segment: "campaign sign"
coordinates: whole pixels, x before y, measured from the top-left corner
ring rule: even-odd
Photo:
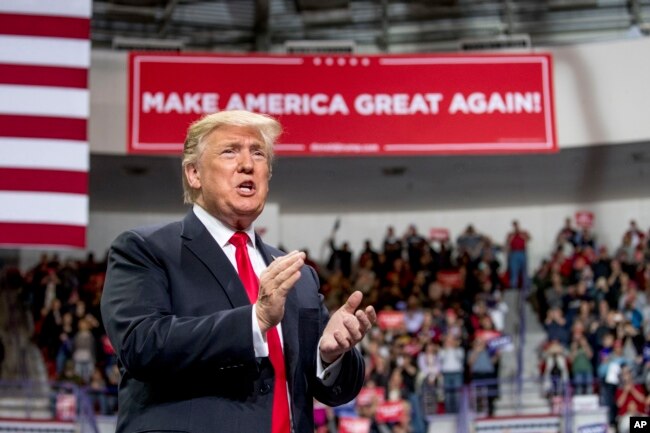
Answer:
[[[375,418],[378,423],[391,423],[400,422],[403,418],[405,413],[404,402],[402,401],[395,401],[393,402],[385,402],[377,407]]]
[[[450,238],[450,234],[449,229],[445,228],[431,228],[429,234],[430,239],[433,241],[445,242],[449,240]]]
[[[487,346],[490,353],[503,352],[512,351],[513,345],[512,337],[508,335],[504,335],[492,338],[487,341]]]
[[[129,84],[128,151],[132,153],[155,153],[180,154],[188,125],[205,114],[236,109],[266,113],[279,119],[285,130],[275,150],[280,155],[312,156],[333,155],[405,155],[557,152],[552,83],[552,60],[550,54],[322,55],[298,55],[186,53],[136,53],[129,56]]]
[[[403,312],[399,311],[379,311],[377,314],[377,323],[379,327],[384,330],[400,330],[404,328],[405,324],[405,317]]]
[[[607,425],[603,423],[594,423],[596,424],[591,424],[580,426],[577,429],[577,433],[607,433],[608,429],[607,430]]]
[[[437,271],[436,278],[439,283],[446,287],[455,288],[461,288],[463,285],[463,279],[461,273],[458,271],[454,271],[451,270],[447,271]]]
[[[338,429],[339,433],[369,433],[370,429],[370,419],[358,417],[341,417],[339,420],[339,427]]]
[[[582,228],[592,228],[594,221],[594,216],[593,212],[585,211],[578,211],[575,215],[576,224]]]
[[[77,402],[75,394],[61,393],[56,396],[56,419],[62,421],[75,421],[77,414]]]
[[[356,402],[358,406],[364,406],[371,405],[375,400],[379,405],[385,402],[385,387],[369,387],[365,386],[367,387],[362,387],[359,393],[356,398]]]

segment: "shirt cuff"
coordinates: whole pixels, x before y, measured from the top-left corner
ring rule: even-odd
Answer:
[[[254,303],[252,310],[252,326],[253,340],[254,350],[256,358],[267,357],[269,356],[268,344],[261,331],[259,325],[256,314],[256,306]]]
[[[339,375],[342,365],[342,361],[343,355],[339,356],[334,362],[330,364],[325,368],[323,360],[321,358],[319,349],[320,345],[320,339],[319,341],[316,357],[317,361],[317,366],[316,374],[318,379],[326,386],[332,386],[335,382]]]

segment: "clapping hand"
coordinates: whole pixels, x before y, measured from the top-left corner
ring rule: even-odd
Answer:
[[[356,291],[347,299],[345,304],[336,311],[331,317],[323,333],[319,348],[321,359],[327,363],[332,363],[340,356],[351,349],[361,340],[376,321],[376,314],[373,307],[369,306],[364,309],[358,309],[361,304],[363,297],[362,292]]]

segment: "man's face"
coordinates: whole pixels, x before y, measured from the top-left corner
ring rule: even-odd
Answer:
[[[200,190],[196,203],[225,224],[236,230],[248,228],[262,211],[268,194],[269,168],[269,153],[260,134],[254,128],[235,126],[224,126],[215,130],[204,138],[203,150],[195,165],[190,164],[186,167],[185,174],[191,187]]]

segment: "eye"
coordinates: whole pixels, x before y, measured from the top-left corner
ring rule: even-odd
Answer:
[[[254,157],[262,159],[264,159],[267,157],[266,152],[261,149],[258,149],[254,151],[253,152]]]

